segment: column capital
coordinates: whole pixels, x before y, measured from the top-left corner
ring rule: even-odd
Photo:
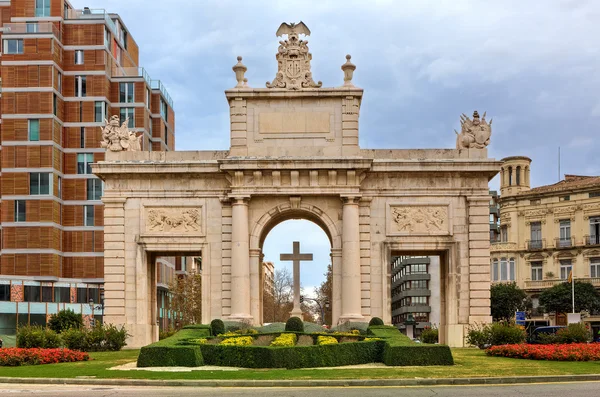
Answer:
[[[341,199],[344,205],[350,205],[350,204],[354,205],[358,204],[361,199],[362,196],[358,194],[354,195],[348,195],[340,196]]]
[[[239,195],[232,194],[228,195],[228,197],[232,205],[248,205],[250,200],[250,195]]]

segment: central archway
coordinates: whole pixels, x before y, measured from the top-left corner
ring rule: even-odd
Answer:
[[[324,231],[329,240],[331,248],[331,261],[333,274],[332,299],[331,303],[332,309],[332,323],[336,323],[339,316],[341,296],[341,271],[340,267],[342,247],[340,229],[331,218],[324,211],[313,205],[306,203],[299,203],[293,207],[291,203],[283,203],[272,208],[261,216],[251,232],[250,238],[251,296],[252,294],[251,308],[253,317],[263,323],[262,286],[261,267],[263,259],[263,247],[266,237],[273,228],[283,222],[290,220],[306,220],[314,223]]]

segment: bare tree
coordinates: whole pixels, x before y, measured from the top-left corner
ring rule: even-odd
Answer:
[[[330,263],[327,267],[327,271],[324,275],[326,279],[321,284],[316,290],[317,299],[323,306],[325,320],[325,324],[332,325],[332,313],[331,309],[332,291],[332,266]],[[318,318],[321,319],[321,314],[318,305],[313,305],[313,310]],[[326,301],[330,302],[329,308],[324,307]]]
[[[177,277],[174,280],[169,286],[169,290],[171,295],[170,309],[174,311],[180,327],[189,324],[197,324],[201,323],[201,315],[202,311],[201,304],[202,300],[201,283],[201,275],[194,270],[183,276]]]

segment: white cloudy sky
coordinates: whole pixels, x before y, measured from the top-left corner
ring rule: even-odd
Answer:
[[[282,1],[186,0],[72,0],[75,7],[103,8],[120,14],[140,47],[141,63],[153,78],[162,80],[175,101],[177,150],[227,149],[229,143],[228,110],[223,91],[236,85],[232,67],[238,54],[244,56],[250,86],[261,87],[274,77],[276,69],[275,55],[278,43],[274,33],[281,22],[304,21],[312,31],[309,44],[313,57],[313,77],[328,86],[341,85],[343,78],[340,68],[348,52],[357,66],[353,83],[365,89],[360,122],[360,145],[372,148],[452,148],[455,143],[454,129],[459,127],[459,115],[477,109],[494,118],[490,156],[498,159],[512,155],[527,155],[533,159],[532,185],[542,185],[557,182],[557,148],[561,147],[563,173],[600,175],[598,128],[600,117],[600,54],[598,39],[600,35],[600,2],[592,0],[465,1],[457,0]],[[322,259],[312,265],[314,270],[301,279],[306,288],[321,281],[328,257],[328,244],[312,245],[313,230],[290,223],[278,227],[267,239],[266,258],[275,260],[280,252],[291,250],[291,240],[298,240]]]

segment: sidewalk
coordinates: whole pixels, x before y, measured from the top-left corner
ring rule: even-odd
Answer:
[[[133,379],[97,379],[93,377],[61,378],[28,378],[0,377],[0,383],[23,384],[55,384],[88,385],[137,386],[159,386],[216,387],[329,387],[408,386],[443,385],[487,385],[510,384],[545,383],[600,381],[600,374],[588,375],[535,376],[515,377],[455,378],[386,379],[377,379],[317,380],[155,380]]]

